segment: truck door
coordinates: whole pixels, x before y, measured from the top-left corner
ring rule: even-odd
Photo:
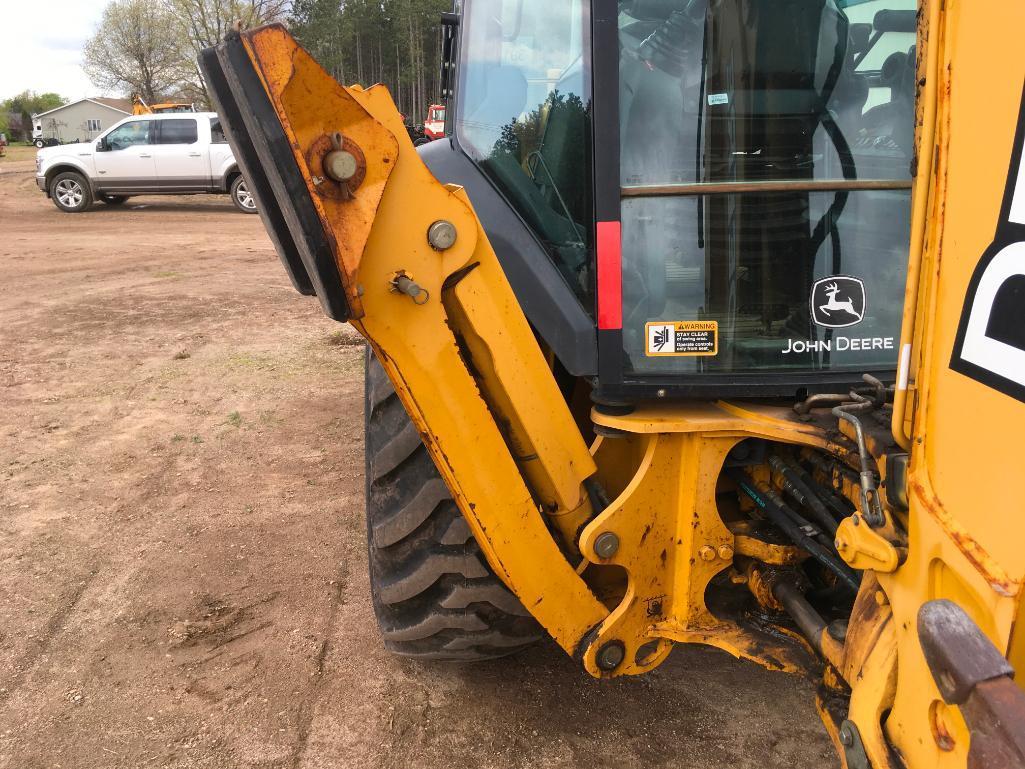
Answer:
[[[219,187],[227,170],[235,165],[233,152],[228,142],[221,124],[219,117],[211,117],[210,122],[210,131],[211,135],[209,147],[211,182],[211,186]],[[219,191],[227,191],[221,187]]]
[[[133,120],[123,124],[106,135],[96,146],[94,157],[97,173],[95,181],[98,188],[109,191],[130,192],[156,189],[156,177],[152,141],[152,120]]]
[[[210,173],[208,143],[205,139],[200,141],[197,118],[187,117],[154,121],[157,127],[154,155],[156,166],[156,174],[161,191],[167,192],[191,190],[206,190],[210,185]]]

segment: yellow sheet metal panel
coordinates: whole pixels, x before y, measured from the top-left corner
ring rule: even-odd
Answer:
[[[994,0],[951,0],[930,6],[937,21],[929,32],[928,47],[937,60],[936,75],[925,84],[926,96],[936,98],[936,123],[929,132],[936,144],[919,147],[919,173],[932,180],[928,225],[917,293],[912,361],[920,361],[914,383],[907,560],[893,573],[879,575],[880,585],[893,609],[898,678],[884,732],[911,767],[963,767],[969,742],[957,710],[944,706],[923,657],[917,633],[917,613],[924,602],[947,597],[962,607],[1000,649],[1007,649],[1025,575],[1025,504],[1015,490],[1023,462],[1016,447],[1025,425],[1025,403],[977,372],[971,376],[953,368],[961,354],[957,336],[966,310],[974,305],[973,277],[998,234],[1008,178],[1016,180],[1015,133],[1019,126],[1025,77],[1025,49],[1020,42],[1020,30],[1025,27],[1025,5]]]
[[[935,499],[965,530],[968,537],[1018,584],[1025,574],[1025,497],[1009,493],[1008,482],[1022,471],[1022,456],[1015,446],[1025,430],[1025,403],[951,369],[951,359],[972,276],[996,236],[1022,104],[1022,88],[1025,81],[1025,48],[1020,41],[1020,32],[1025,26],[1025,4],[1000,0],[946,3],[945,83],[941,87],[941,117],[938,160],[943,204],[932,224],[930,273],[934,276],[928,337],[922,340],[926,365],[919,379],[923,405],[916,418],[916,440],[925,453],[915,452],[913,470]]]
[[[594,472],[594,465],[530,329],[463,191],[439,184],[421,162],[403,130],[399,114],[383,89],[341,89],[282,28],[272,26],[246,34],[247,44],[279,116],[326,233],[333,239],[350,301],[359,300],[362,318],[352,321],[372,345],[493,568],[566,651],[575,652],[583,637],[608,614],[557,546],[528,487],[478,380],[472,373],[476,366],[493,366],[508,378],[511,369],[534,404],[523,412],[538,446],[555,451],[562,498],[580,502],[567,487]],[[365,180],[349,198],[326,194],[312,170],[311,153],[321,138],[338,132],[356,143],[366,162]],[[442,300],[446,289],[471,267],[488,284],[488,321],[481,323],[477,307],[463,307],[467,319],[488,349],[490,360],[467,360]],[[450,247],[437,251],[428,241],[428,230],[438,219],[451,223],[459,235]],[[399,273],[416,282],[422,292],[415,297],[395,290]]]

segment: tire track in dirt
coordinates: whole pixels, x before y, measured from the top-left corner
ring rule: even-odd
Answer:
[[[322,694],[325,668],[327,657],[332,648],[332,639],[335,635],[335,624],[344,600],[344,596],[348,581],[350,567],[348,557],[340,565],[335,578],[334,591],[328,614],[324,624],[323,636],[315,658],[313,679],[304,696],[297,713],[296,740],[290,756],[290,766],[294,769],[299,769],[303,761],[307,749],[317,704]]]
[[[10,680],[4,681],[0,689],[0,706],[5,705],[12,695],[22,687],[38,661],[48,650],[52,643],[65,626],[70,616],[98,574],[95,569],[89,569],[89,577],[78,582],[71,594],[43,625],[42,632],[37,637],[36,642],[31,649],[16,660],[13,666],[13,674]]]

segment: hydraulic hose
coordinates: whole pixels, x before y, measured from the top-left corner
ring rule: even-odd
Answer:
[[[785,535],[805,550],[816,560],[835,575],[845,584],[855,591],[859,590],[860,582],[856,573],[836,557],[792,520],[791,516],[758,487],[756,482],[739,468],[728,468],[726,473],[748,497],[752,499],[769,520],[782,530]]]
[[[783,488],[794,500],[814,513],[816,520],[831,536],[835,534],[839,524],[812,488],[807,486],[792,466],[779,456],[774,455],[769,457],[769,466],[781,476]]]

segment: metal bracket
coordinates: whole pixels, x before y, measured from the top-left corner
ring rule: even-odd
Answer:
[[[839,732],[839,738],[844,750],[847,769],[872,769],[868,756],[859,731],[854,722],[846,719],[841,725]]]

